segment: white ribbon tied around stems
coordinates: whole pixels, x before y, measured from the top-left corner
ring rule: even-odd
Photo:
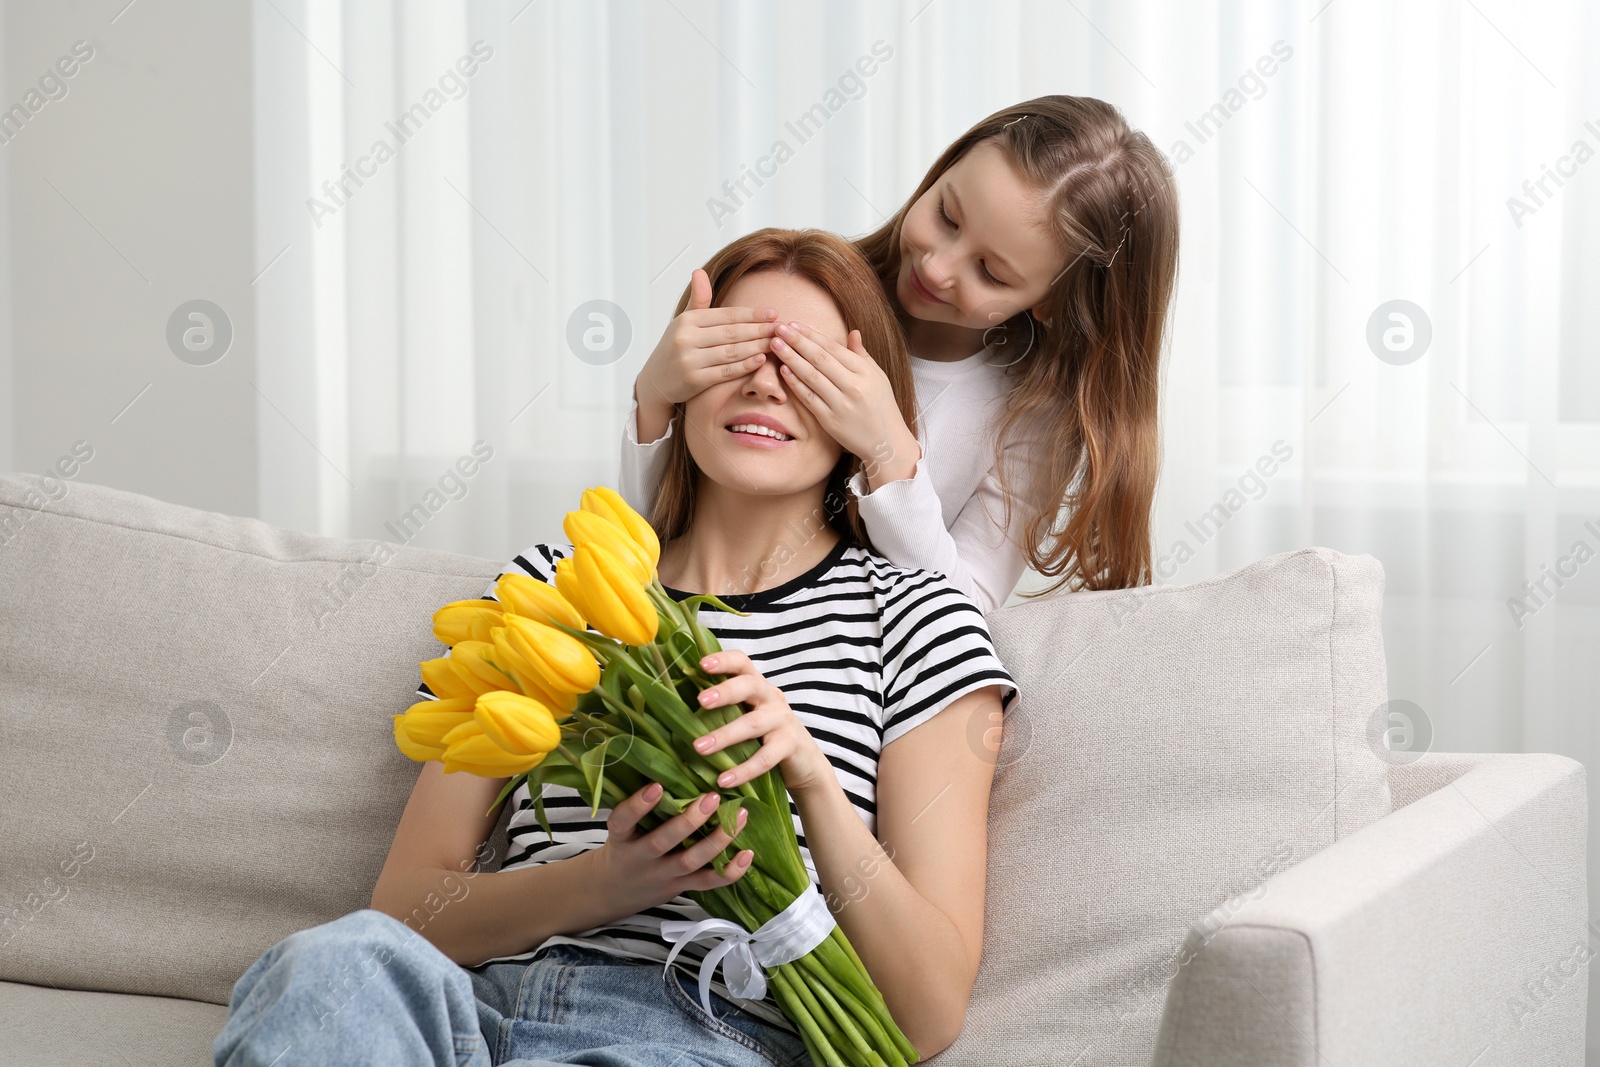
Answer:
[[[767,982],[763,968],[777,966],[803,957],[828,937],[836,922],[814,882],[783,910],[752,933],[737,923],[719,918],[700,920],[662,920],[660,929],[662,937],[675,944],[665,963],[669,970],[675,955],[689,943],[717,937],[721,940],[704,957],[699,974],[700,1001],[707,1014],[716,1019],[710,1003],[710,986],[719,962],[723,967],[726,986],[735,997],[758,1000],[765,997]]]

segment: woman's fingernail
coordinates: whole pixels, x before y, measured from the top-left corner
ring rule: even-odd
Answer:
[[[646,798],[653,801],[661,795],[663,788],[662,784],[656,783],[648,787],[646,791]]]
[[[726,787],[731,785],[733,780],[734,775],[732,771],[727,771],[718,778],[718,784]]]
[[[714,811],[718,805],[718,796],[715,794],[707,794],[702,800],[700,806],[701,811],[707,813]]]
[[[699,752],[706,752],[711,748],[712,742],[711,737],[707,736],[696,739],[694,746]]]
[[[701,666],[706,669],[714,669],[716,665],[716,658],[713,656],[707,656],[702,659]]]
[[[701,703],[708,706],[711,705],[718,695],[715,689],[702,691],[699,696]]]

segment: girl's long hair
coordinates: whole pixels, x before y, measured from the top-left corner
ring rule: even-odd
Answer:
[[[1152,577],[1151,511],[1159,467],[1158,366],[1177,267],[1178,207],[1174,174],[1161,152],[1111,105],[1096,98],[1050,95],[1007,107],[975,124],[939,157],[904,206],[879,229],[856,242],[875,268],[904,328],[911,320],[894,296],[901,263],[901,231],[907,211],[957,161],[979,143],[993,140],[1025,180],[1043,193],[1053,235],[1066,254],[1066,265],[1041,303],[1047,322],[1024,310],[985,337],[1009,361],[1005,373],[1012,382],[996,435],[999,476],[1009,530],[1013,496],[1022,501],[1027,517],[1020,540],[1029,565],[1041,575],[1062,577],[1039,596],[1068,584],[1087,589],[1123,588],[1147,583]],[[1026,449],[1031,475],[1009,469]],[[1071,511],[1063,528],[1056,529],[1063,504]]]
[[[719,251],[704,265],[712,290],[711,306],[721,306],[729,289],[741,278],[770,270],[804,277],[832,297],[847,327],[860,330],[863,346],[889,378],[899,411],[914,435],[917,429],[913,379],[903,333],[872,266],[849,240],[824,230],[765,228],[738,238]],[[663,476],[648,520],[663,543],[684,535],[692,525],[701,472],[693,460],[685,440],[685,404],[675,403]],[[845,483],[872,458],[862,459],[845,450],[828,479],[822,509],[810,517],[806,537],[824,523],[868,549],[874,549],[858,511],[857,499]],[[674,312],[675,317],[687,308],[692,290],[686,288]]]

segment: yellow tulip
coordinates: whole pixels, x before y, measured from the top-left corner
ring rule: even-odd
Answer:
[[[464,666],[464,662],[448,655],[424,661],[419,664],[422,678],[429,690],[441,699],[464,697],[476,698],[479,694],[492,688]]]
[[[481,681],[485,687],[479,693],[499,690],[514,690],[518,688],[515,680],[501,670],[494,661],[495,649],[490,641],[467,640],[459,643],[451,649],[451,658],[456,659],[461,667]]]
[[[496,651],[497,660],[512,676],[518,683],[523,694],[538,701],[552,710],[558,721],[567,718],[576,706],[577,694],[555,689],[543,682],[538,671],[517,652],[504,625],[494,628],[490,636]]]
[[[633,540],[622,526],[589,511],[580,510],[567,512],[562,526],[575,548],[590,545],[602,546],[614,553],[617,557],[641,583],[650,582],[655,576],[654,565],[643,547]]]
[[[603,486],[596,486],[583,492],[580,503],[581,509],[596,514],[613,522],[626,531],[632,540],[642,547],[653,568],[659,565],[660,546],[658,538],[652,526],[613,489]]]
[[[404,729],[410,741],[419,748],[443,750],[443,735],[451,729],[472,717],[476,698],[469,697],[419,701],[411,706],[402,717]]]
[[[514,614],[507,614],[503,625],[512,648],[533,668],[541,682],[551,689],[578,694],[587,692],[599,684],[600,670],[593,653],[579,640],[549,625]]]
[[[433,616],[433,632],[437,639],[448,645],[454,645],[461,641],[471,639],[486,641],[489,628],[500,624],[503,605],[496,600],[480,599],[451,602],[438,609]]]
[[[508,692],[500,692],[481,695],[475,705],[474,717],[484,734],[508,753],[523,755],[545,754],[556,748],[560,740],[560,729],[550,708],[530,697]]]
[[[395,742],[404,755],[415,761],[422,762],[439,759],[443,756],[443,749],[418,745],[409,738],[404,722],[406,714],[396,714],[392,716]]]
[[[524,617],[547,623],[553,620],[577,630],[586,630],[587,623],[579,611],[550,584],[525,575],[506,573],[497,580],[495,591],[505,610]],[[503,624],[503,619],[497,617],[492,624],[497,626]]]
[[[556,586],[563,596],[571,603],[587,618],[592,618],[582,587],[576,576],[574,560],[571,556],[557,560],[554,577]]]
[[[614,553],[599,543],[589,543],[576,546],[573,558],[574,574],[583,591],[588,617],[601,633],[632,646],[641,646],[653,641],[658,631],[659,619],[657,610],[645,591],[642,583]]]
[[[544,760],[545,752],[534,755],[518,755],[506,752],[487,736],[475,719],[470,719],[445,734],[446,746],[442,756],[445,774],[461,771],[488,778],[511,777],[531,769]]]

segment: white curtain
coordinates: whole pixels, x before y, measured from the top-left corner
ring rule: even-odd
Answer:
[[[1574,0],[1381,3],[1376,0],[1175,4],[1148,2],[585,2],[578,0],[257,0],[259,260],[285,250],[259,281],[263,519],[342,536],[398,539],[393,521],[419,503],[440,505],[405,540],[500,559],[558,531],[582,487],[616,479],[619,430],[633,380],[694,267],[734,236],[768,224],[866,233],[902,203],[941,148],[982,115],[1044,92],[1092,95],[1114,102],[1175,161],[1183,213],[1180,276],[1164,382],[1164,465],[1155,523],[1162,581],[1189,582],[1312,543],[1382,560],[1390,693],[1423,709],[1437,749],[1559,751],[1596,766],[1600,671],[1600,467],[1600,67],[1600,8]],[[595,299],[621,309],[582,323],[632,331],[620,359],[580,358],[567,339],[570,317]],[[397,150],[330,212],[307,204],[382,139]],[[477,47],[478,61],[459,98],[440,81]],[[469,479],[449,473],[481,441],[493,454]],[[818,129],[795,125],[817,103],[836,105]],[[386,126],[410,111],[419,125],[402,144]],[[871,77],[847,76],[862,56],[880,59]],[[779,166],[761,163],[781,140],[791,152]]]

